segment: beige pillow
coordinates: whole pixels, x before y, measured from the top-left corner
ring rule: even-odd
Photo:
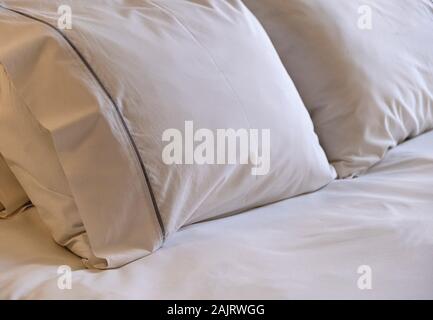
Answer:
[[[102,6],[92,1],[65,1],[72,9],[74,16],[73,28],[60,34],[52,17],[58,1],[4,1],[27,15],[5,10],[0,12],[0,36],[5,46],[0,48],[0,59],[6,67],[2,86],[9,88],[7,107],[0,116],[0,136],[9,131],[8,141],[0,141],[0,148],[21,166],[22,180],[34,187],[31,196],[59,243],[68,244],[68,239],[75,239],[72,250],[88,260],[90,250],[101,261],[89,263],[98,268],[117,267],[149,254],[159,248],[165,239],[185,225],[229,215],[319,189],[334,179],[335,174],[318,142],[310,117],[268,37],[256,19],[239,0],[216,0],[129,1],[120,7],[115,1]],[[241,132],[234,140],[234,149],[214,143],[221,131]],[[35,165],[25,160],[28,148],[12,149],[17,141],[26,141],[39,159]],[[166,162],[170,145],[179,148],[181,156]],[[235,156],[234,163],[226,157],[230,149]],[[89,238],[76,239],[77,230]]]
[[[429,0],[401,0],[397,1],[383,0],[243,0],[264,25],[312,116],[315,127],[328,158],[336,168],[340,177],[357,176],[382,159],[387,150],[408,139],[433,128],[433,2]]]

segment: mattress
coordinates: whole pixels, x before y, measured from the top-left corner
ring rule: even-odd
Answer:
[[[428,132],[391,150],[384,160],[357,179],[337,180],[314,194],[304,195],[250,211],[246,214],[195,224],[184,228],[167,241],[163,248],[154,254],[115,270],[98,271],[84,269],[79,258],[53,242],[47,230],[33,208],[0,223],[0,299],[7,299],[185,299],[311,299],[316,298],[339,299],[433,299],[433,132]],[[71,289],[61,290],[58,285],[60,268],[64,264],[72,269]],[[358,284],[365,266],[370,270],[371,288],[367,290]]]

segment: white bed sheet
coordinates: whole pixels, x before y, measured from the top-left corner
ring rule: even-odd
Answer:
[[[194,225],[184,228],[169,240],[160,251],[117,270],[99,271],[83,269],[80,260],[72,254],[54,244],[34,209],[0,222],[0,298],[20,298],[53,299],[57,298],[208,299],[259,299],[338,298],[349,299],[386,298],[433,299],[433,131],[396,147],[384,160],[359,179],[336,181],[316,193],[288,200],[228,218]],[[57,268],[65,263],[73,269],[71,290],[59,290]],[[372,290],[360,290],[357,285],[359,275],[356,271],[360,265],[369,265],[372,270]]]

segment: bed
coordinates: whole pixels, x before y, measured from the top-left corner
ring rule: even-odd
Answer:
[[[336,181],[316,193],[287,200],[243,214],[224,219],[200,223],[182,229],[158,251],[152,255],[115,270],[99,271],[84,269],[79,258],[54,243],[33,208],[0,223],[0,298],[7,299],[262,299],[433,299],[433,161],[433,132],[429,132],[392,150],[382,162],[357,179]],[[72,290],[60,290],[57,285],[58,277],[57,270],[60,265],[69,265],[72,269]],[[357,285],[359,276],[358,267],[369,265],[372,271],[372,290],[360,290]]]
[[[0,299],[433,299],[433,36],[433,1],[348,0],[122,0],[98,2],[71,0],[0,0],[0,237]]]

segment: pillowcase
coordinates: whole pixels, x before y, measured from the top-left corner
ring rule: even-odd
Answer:
[[[4,218],[13,213],[27,204],[29,200],[25,192],[9,168],[5,160],[0,153],[0,218]]]
[[[28,195],[43,220],[51,230],[54,240],[59,244],[68,248],[73,252],[84,258],[85,263],[91,265],[105,264],[105,260],[98,259],[93,254],[88,243],[87,235],[65,175],[60,163],[49,131],[38,122],[10,79],[4,67],[0,63],[0,130],[2,138],[0,142],[0,150],[8,155],[9,159],[13,159],[15,176],[25,188]],[[56,84],[48,76],[46,83],[48,90],[57,90],[60,83]],[[0,47],[0,57],[7,57],[8,48],[6,41],[4,46]],[[82,95],[81,102],[86,103],[84,93],[74,91],[72,85],[71,93]],[[33,73],[26,74],[36,76],[37,81],[43,74],[37,72]],[[45,98],[49,100],[54,94],[47,92]],[[46,70],[51,73],[55,71],[52,66]],[[38,88],[34,94],[39,95]],[[68,98],[65,94],[61,94],[64,98]]]
[[[382,159],[387,150],[406,140],[433,128],[433,2],[429,0],[412,1],[366,0],[359,1],[321,0],[243,0],[264,25],[312,116],[316,131],[328,157],[342,178],[361,174],[370,167]]]
[[[56,241],[88,260],[86,264],[99,268],[117,267],[146,255],[160,247],[165,239],[184,225],[233,214],[318,189],[334,179],[335,173],[320,146],[308,113],[264,30],[240,0],[171,0],[167,1],[142,1],[134,5],[98,5],[88,1],[64,1],[74,12],[73,28],[59,33],[52,13],[57,11],[57,1],[7,1],[16,11],[4,10],[0,12],[0,35],[4,44],[0,49],[0,58],[5,67],[2,84],[8,94],[3,96],[5,108],[0,115],[0,135],[10,132],[7,140],[0,142],[0,150],[21,166],[18,176],[52,231]],[[26,160],[27,153],[36,154],[38,161],[33,165]],[[12,148],[21,140],[19,151]]]

